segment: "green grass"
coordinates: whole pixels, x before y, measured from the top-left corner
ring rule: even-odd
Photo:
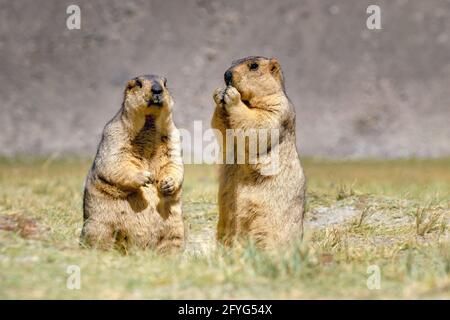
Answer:
[[[217,190],[216,169],[212,166],[186,166],[183,205],[189,233],[186,253],[173,256],[159,256],[151,252],[136,252],[125,256],[118,253],[79,249],[78,238],[82,223],[82,195],[83,181],[91,161],[80,159],[22,159],[0,159],[0,298],[58,298],[62,299],[95,298],[191,298],[195,299],[248,298],[274,299],[335,298],[450,298],[450,250],[448,225],[450,217],[450,160],[340,161],[305,159],[304,165],[308,181],[308,222],[317,221],[317,226],[308,225],[304,242],[285,252],[261,253],[251,245],[225,250],[216,247],[213,240],[217,218],[216,194]],[[71,265],[79,266],[81,271],[81,290],[69,290],[65,284],[68,278],[67,267]],[[372,265],[379,266],[381,273],[380,290],[371,290],[367,288],[368,268]],[[346,209],[351,213],[348,219],[331,225],[317,215],[322,210],[327,218]]]

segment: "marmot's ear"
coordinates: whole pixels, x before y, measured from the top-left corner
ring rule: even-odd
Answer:
[[[276,78],[282,85],[284,81],[282,72],[281,67],[277,59],[275,58],[271,58],[270,61],[269,68],[270,66],[270,71],[275,78]]]

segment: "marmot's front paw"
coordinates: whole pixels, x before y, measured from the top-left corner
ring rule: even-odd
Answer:
[[[241,100],[241,96],[239,92],[235,87],[229,86],[228,86],[225,91],[223,95],[223,101],[225,106],[227,107],[237,105]]]
[[[216,89],[213,94],[213,98],[217,106],[222,106],[224,102],[223,97],[226,90],[226,87],[220,87]]]
[[[175,181],[172,177],[168,176],[161,180],[160,181],[158,186],[159,190],[164,196],[168,196],[173,194],[176,190],[177,186]]]
[[[147,171],[141,171],[137,173],[136,173],[134,177],[134,181],[137,188],[148,185],[154,183],[155,177],[154,179],[154,175],[151,172]]]
[[[216,89],[213,95],[215,101],[217,105],[228,107],[235,105],[236,105],[240,102],[241,98],[241,96],[239,92],[236,88],[231,86]]]

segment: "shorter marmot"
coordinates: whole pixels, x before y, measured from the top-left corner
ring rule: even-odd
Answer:
[[[101,141],[93,164],[86,179],[84,195],[84,223],[81,235],[81,242],[87,246],[105,249],[115,248],[127,250],[131,247],[151,248],[161,252],[182,248],[184,244],[184,228],[181,205],[181,189],[183,178],[183,166],[181,158],[181,146],[179,132],[172,120],[172,112],[173,100],[166,86],[166,79],[155,75],[138,76],[129,81],[124,93],[124,99],[121,109],[104,128]]]
[[[213,95],[216,105],[212,121],[212,127],[220,131],[223,141],[223,154],[225,164],[221,165],[218,196],[219,206],[219,220],[217,230],[217,239],[225,245],[232,244],[236,239],[249,238],[254,241],[261,247],[266,248],[285,244],[302,237],[305,195],[305,178],[296,147],[295,120],[295,111],[285,93],[284,80],[280,65],[276,59],[269,59],[262,57],[248,57],[234,62],[224,75],[226,86],[217,89]],[[258,141],[266,141],[266,150],[258,146],[259,158],[265,160],[254,163],[249,162],[249,142],[245,139],[245,163],[229,163],[230,155],[232,160],[239,159],[239,147],[236,143],[240,133],[252,130],[258,135]],[[277,133],[278,137],[267,137],[269,131]],[[228,135],[230,130],[237,132],[232,136]],[[275,164],[274,169],[266,170]]]

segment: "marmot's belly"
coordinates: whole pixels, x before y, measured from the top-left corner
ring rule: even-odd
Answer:
[[[115,199],[107,195],[95,192],[86,203],[89,216],[88,218],[103,222],[112,225],[116,229],[121,231],[142,229],[144,233],[149,228],[158,229],[158,225],[164,225],[164,213],[158,212],[157,207],[161,200],[154,185],[139,189],[139,191],[131,194],[126,198],[122,199]]]
[[[175,206],[179,203],[170,204],[173,206],[161,205],[163,201],[156,190],[155,186],[151,185],[143,188],[124,199],[114,199],[108,195],[91,190],[92,192],[87,194],[86,204],[87,215],[82,236],[88,239],[88,244],[92,245],[96,245],[99,237],[103,237],[100,230],[104,226],[109,234],[109,238],[104,241],[108,243],[114,243],[129,246],[136,246],[142,248],[157,248],[174,243],[179,247],[183,242],[184,227],[181,215],[181,209]],[[167,234],[172,235],[170,239],[166,239]],[[172,212],[159,212],[162,210],[167,210]],[[104,245],[106,249],[110,245]]]
[[[244,232],[254,230],[259,232],[263,229],[267,232],[280,232],[286,228],[286,224],[290,223],[300,217],[302,209],[299,202],[300,198],[300,185],[295,188],[286,188],[280,187],[284,179],[282,176],[256,183],[252,183],[245,181],[245,177],[241,176],[239,178],[235,177],[236,181],[229,181],[230,185],[234,185],[234,190],[222,201],[231,201],[232,205],[224,206],[229,209],[227,216],[235,222],[229,224]]]

